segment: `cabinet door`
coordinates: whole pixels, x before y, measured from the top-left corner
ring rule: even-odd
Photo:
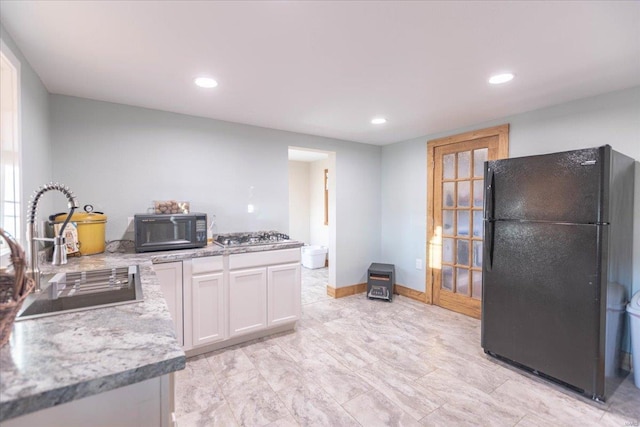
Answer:
[[[298,320],[301,316],[301,268],[299,263],[268,267],[268,322],[269,326],[292,322]]]
[[[241,335],[263,329],[267,326],[267,268],[254,268],[252,269],[237,270],[229,272],[229,315],[230,337]]]
[[[192,279],[192,314],[192,343],[194,347],[218,341],[225,338],[225,334],[224,321],[225,317],[224,306],[224,273],[217,273],[195,276]]]
[[[163,295],[166,301],[173,320],[176,332],[177,341],[184,346],[183,333],[183,280],[182,275],[183,273],[182,262],[170,262],[172,263],[155,264],[153,267],[158,278]]]

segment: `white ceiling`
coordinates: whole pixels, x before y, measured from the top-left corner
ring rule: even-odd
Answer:
[[[267,127],[381,145],[465,126],[640,84],[640,1],[568,1],[564,2],[482,1],[273,2],[109,1],[47,1],[0,1],[0,19],[50,92],[132,105]],[[516,80],[506,85],[492,88],[486,81],[491,74],[506,70],[516,73]],[[193,86],[194,77],[210,74],[220,85],[211,91]],[[371,118],[381,115],[389,119],[385,125],[370,125]]]
[[[304,149],[288,148],[288,160],[294,161],[307,162],[314,162],[319,160],[323,160],[328,158],[328,153],[320,151]]]

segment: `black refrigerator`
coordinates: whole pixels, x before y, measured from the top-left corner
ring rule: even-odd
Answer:
[[[615,151],[608,145],[601,147],[542,155],[485,162],[485,184],[482,325],[481,345],[487,354],[569,387],[595,400],[604,401],[627,374],[620,368],[621,338],[624,334],[624,313],[607,313],[608,299],[626,299],[631,291],[632,272],[634,160]],[[613,286],[623,290],[622,295],[611,291]],[[605,366],[615,366],[605,376]]]

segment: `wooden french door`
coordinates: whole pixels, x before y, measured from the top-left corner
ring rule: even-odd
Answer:
[[[427,280],[427,302],[477,318],[481,317],[484,189],[484,161],[508,157],[508,125],[496,127],[449,137],[428,142],[428,223],[427,250],[428,257]]]

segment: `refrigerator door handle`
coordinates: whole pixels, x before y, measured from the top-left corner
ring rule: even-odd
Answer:
[[[485,232],[483,248],[484,252],[483,256],[484,262],[484,268],[487,272],[492,270],[493,258],[494,234],[494,172],[487,161],[485,164],[485,172],[484,176],[485,182],[484,209],[484,220]]]
[[[495,221],[491,220],[486,220],[484,226],[485,224],[485,241],[483,245],[484,251],[483,260],[484,258],[484,271],[492,271],[493,260],[494,244],[494,233]]]
[[[485,172],[485,194],[484,200],[485,204],[484,209],[484,218],[489,220],[494,219],[494,173],[492,169],[487,165]]]

